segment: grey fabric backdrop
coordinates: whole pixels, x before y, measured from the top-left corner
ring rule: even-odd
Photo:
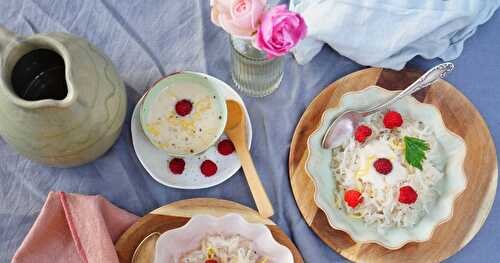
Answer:
[[[85,37],[112,58],[127,86],[129,101],[129,113],[121,136],[114,147],[103,157],[88,165],[71,169],[48,168],[25,159],[0,139],[0,262],[8,262],[35,220],[50,190],[102,195],[115,204],[138,215],[176,200],[195,197],[213,197],[229,199],[254,208],[251,196],[241,172],[223,184],[206,190],[190,191],[171,189],[156,183],[141,166],[131,147],[129,125],[131,109],[146,88],[163,75],[182,69],[205,72],[230,83],[228,38],[225,33],[210,23],[208,0],[145,0],[141,1],[107,0],[0,0],[0,23],[21,34],[52,31],[64,31]],[[307,65],[299,66],[289,56],[287,60],[285,78],[279,90],[274,94],[262,99],[244,98],[253,123],[254,140],[252,154],[277,213],[273,218],[297,244],[307,262],[344,262],[342,258],[322,243],[303,221],[294,201],[289,184],[287,162],[291,137],[297,122],[306,106],[327,84],[362,67],[324,47],[320,55]],[[456,69],[447,79],[461,90],[479,109],[488,123],[497,146],[500,141],[500,117],[498,113],[500,101],[500,17],[498,12],[486,25],[481,26],[475,35],[467,41],[462,56],[455,61]],[[498,262],[500,243],[500,205],[496,202],[485,225],[470,244],[448,262]],[[409,67],[425,69],[439,62],[417,58],[409,63]]]

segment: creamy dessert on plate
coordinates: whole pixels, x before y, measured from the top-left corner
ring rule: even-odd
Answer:
[[[141,122],[148,139],[157,147],[174,156],[185,156],[200,153],[212,145],[222,134],[226,122],[227,112],[224,99],[213,84],[199,75],[187,73],[178,73],[161,80],[155,84],[146,96],[141,113]]]
[[[398,111],[389,111],[384,113],[380,112],[367,117],[359,125],[352,136],[346,139],[342,145],[333,149],[331,164],[332,172],[339,190],[335,194],[333,202],[337,208],[342,209],[351,217],[361,219],[368,224],[376,224],[380,231],[388,227],[410,227],[414,225],[426,214],[432,209],[437,197],[440,193],[438,185],[444,174],[438,159],[442,150],[436,140],[436,136],[430,127],[423,122],[414,120],[407,116],[402,116]]]

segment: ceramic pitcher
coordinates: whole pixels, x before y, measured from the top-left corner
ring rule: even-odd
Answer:
[[[3,139],[20,153],[33,160],[52,166],[66,167],[80,165],[94,160],[103,154],[113,145],[119,134],[126,115],[126,93],[124,85],[110,60],[84,39],[64,33],[54,33],[38,34],[27,37],[18,36],[0,26],[0,134]],[[65,98],[61,100],[50,99],[36,100],[24,100],[14,92],[11,81],[11,74],[14,67],[22,56],[36,49],[47,49],[58,53],[64,61],[67,94]]]

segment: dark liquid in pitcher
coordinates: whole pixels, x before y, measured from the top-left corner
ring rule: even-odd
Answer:
[[[47,99],[61,100],[65,98],[68,92],[65,75],[65,66],[63,58],[57,53],[51,50],[45,49],[38,49],[30,52],[21,57],[14,67],[11,76],[11,83],[16,94],[22,99],[32,101]]]

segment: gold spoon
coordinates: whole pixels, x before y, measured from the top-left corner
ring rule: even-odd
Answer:
[[[230,100],[226,101],[228,116],[225,128],[225,132],[234,144],[236,151],[238,155],[247,181],[258,210],[261,215],[266,218],[271,217],[274,213],[272,205],[260,180],[254,165],[249,151],[247,146],[246,139],[245,117],[242,110],[241,106],[238,102]]]
[[[151,263],[154,261],[156,242],[161,234],[158,232],[153,232],[144,238],[137,247],[134,252],[131,262],[134,263]]]

